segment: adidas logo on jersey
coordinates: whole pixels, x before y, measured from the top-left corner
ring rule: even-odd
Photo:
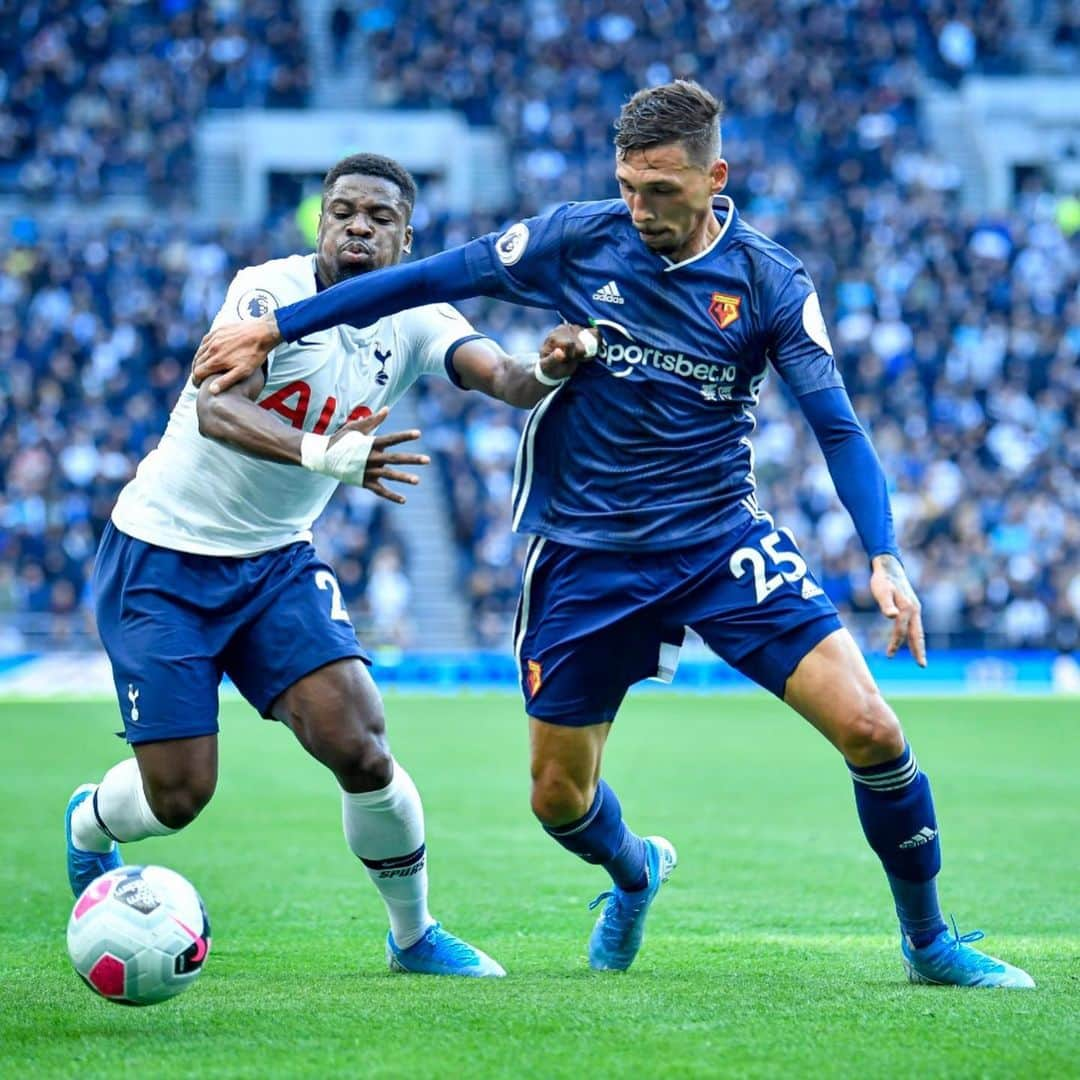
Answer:
[[[899,844],[899,848],[904,849],[916,848],[924,845],[930,842],[938,835],[936,830],[924,826],[918,832],[908,839]]]
[[[823,593],[823,589],[808,579],[804,577],[802,581],[801,592],[801,599],[806,600],[813,599]]]
[[[613,279],[603,286],[594,293],[592,298],[597,301],[622,305],[624,300],[616,283]]]

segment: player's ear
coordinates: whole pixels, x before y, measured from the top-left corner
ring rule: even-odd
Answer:
[[[413,237],[413,229],[411,225],[406,225],[403,236],[402,252],[405,254],[411,254],[411,250]]]
[[[712,182],[712,190],[714,194],[718,194],[723,191],[726,186],[728,178],[728,165],[725,159],[719,157],[712,165],[710,171]]]

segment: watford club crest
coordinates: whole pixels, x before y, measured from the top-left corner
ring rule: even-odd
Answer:
[[[709,314],[721,331],[725,330],[738,320],[740,312],[741,297],[717,292],[713,294],[709,308]]]
[[[527,677],[526,679],[529,696],[534,697],[539,690],[542,684],[542,669],[541,665],[537,660],[527,660]]]

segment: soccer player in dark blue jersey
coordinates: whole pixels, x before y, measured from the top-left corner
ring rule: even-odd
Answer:
[[[757,505],[751,443],[754,409],[770,364],[793,391],[824,452],[832,478],[870,559],[870,588],[884,615],[894,621],[889,656],[906,642],[919,664],[926,665],[919,604],[900,561],[882,469],[844,391],[813,284],[797,258],[743,221],[725,189],[729,167],[720,155],[719,104],[703,87],[682,81],[638,92],[623,108],[616,128],[616,169],[622,200],[568,204],[435,257],[345,283],[255,322],[222,328],[206,338],[196,358],[197,378],[215,374],[223,387],[258,367],[272,347],[346,322],[365,326],[384,314],[420,303],[482,295],[558,311],[568,323],[586,326],[580,350],[547,348],[535,376],[553,389],[532,411],[522,438],[514,484],[513,527],[530,535],[514,641],[530,720],[533,810],[548,833],[569,851],[608,870],[614,884],[589,941],[590,964],[597,969],[626,969],[639,950],[647,911],[676,862],[674,848],[661,837],[639,837],[626,827],[616,794],[600,777],[602,750],[628,686],[648,676],[672,677],[685,626],[691,626],[717,654],[792,706],[824,734],[847,760],[863,832],[884,866],[900,921],[902,956],[912,981],[979,986],[1033,987],[1029,975],[972,947],[978,932],[959,937],[946,928],[936,896],[941,853],[930,785],[855,644],[786,530]]]

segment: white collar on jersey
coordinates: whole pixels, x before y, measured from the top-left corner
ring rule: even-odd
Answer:
[[[712,252],[725,236],[735,217],[733,199],[728,195],[717,195],[712,203],[715,210],[722,203],[726,204],[726,213],[724,222],[718,234],[706,249],[678,263],[674,262],[666,256],[660,256],[667,265],[664,272],[669,272],[689,265],[703,258]]]

